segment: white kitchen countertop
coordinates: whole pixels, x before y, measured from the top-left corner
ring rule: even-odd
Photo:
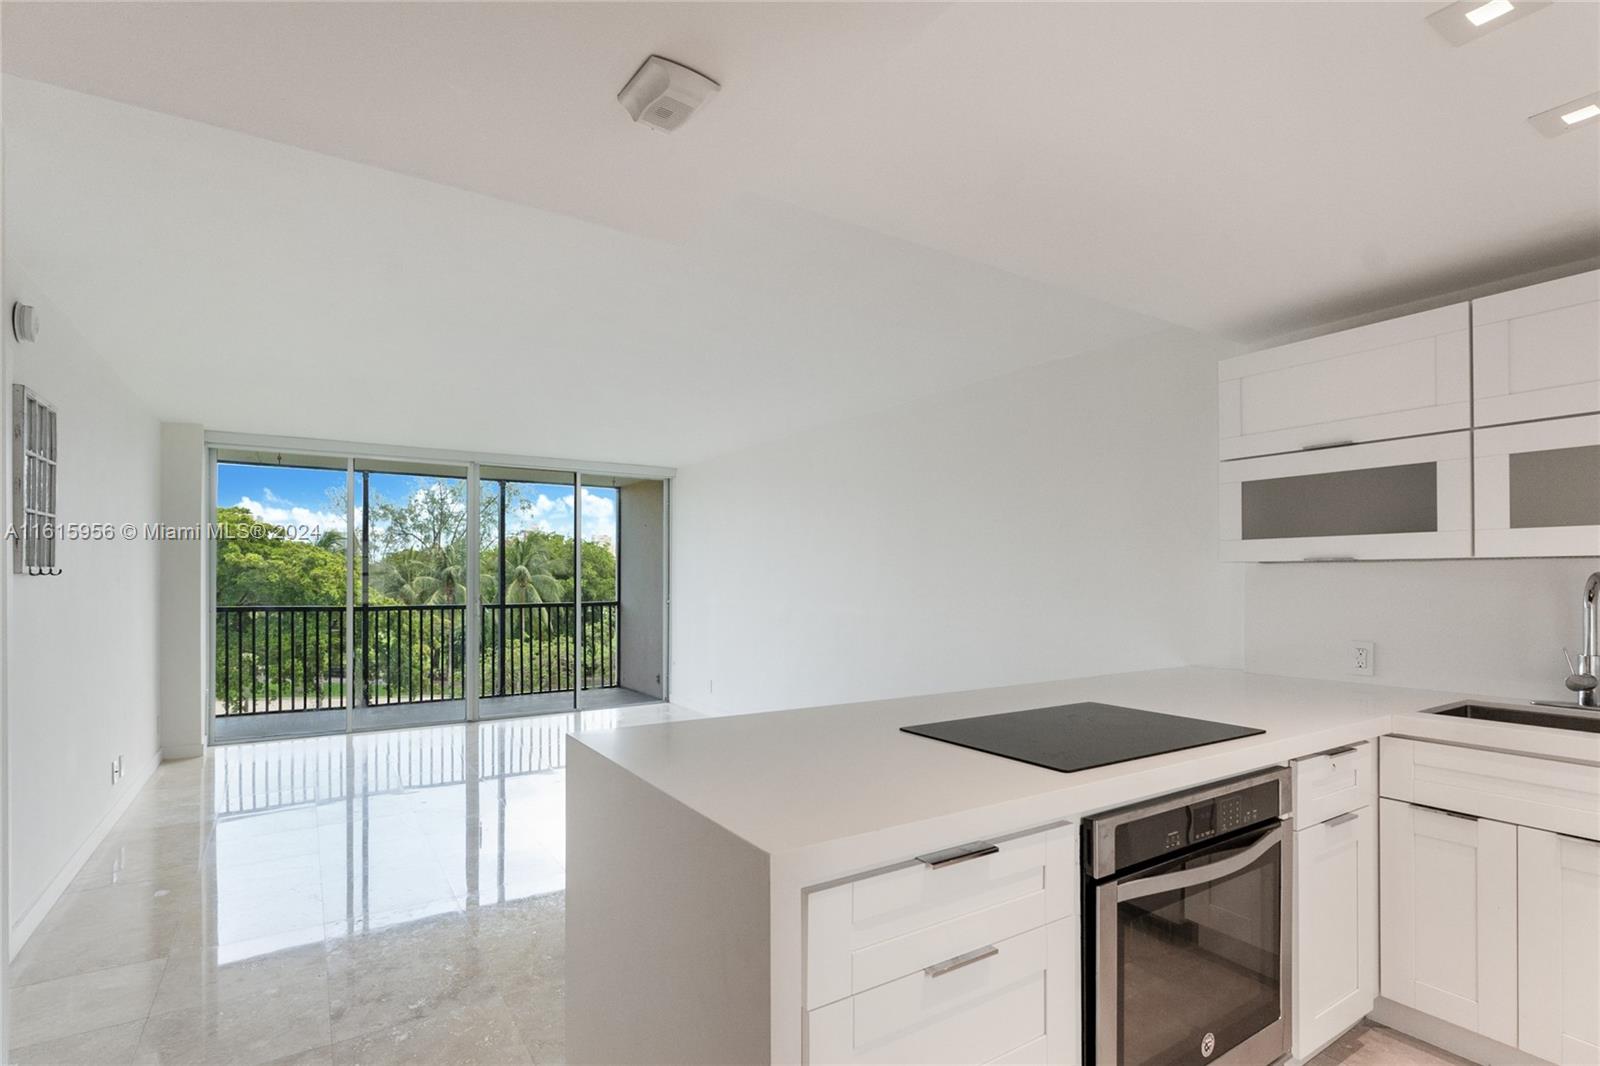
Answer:
[[[1464,699],[1461,694],[1261,675],[1229,670],[1188,667],[983,690],[727,717],[698,718],[578,735],[577,741],[770,855],[790,879],[810,884],[881,864],[886,857],[1087,814],[1391,732],[1397,716],[1409,715]],[[1061,773],[901,732],[899,726],[1079,701],[1096,701],[1265,729],[1259,735],[1069,774]],[[1442,723],[1429,715],[1427,726],[1484,728],[1495,723]],[[1550,731],[1498,725],[1499,735]]]

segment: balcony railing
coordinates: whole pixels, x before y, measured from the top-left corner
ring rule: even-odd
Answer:
[[[338,606],[218,606],[216,620],[216,713],[228,715],[274,713],[339,708],[345,706],[345,608]],[[479,692],[485,698],[569,692],[580,674],[585,690],[618,686],[619,605],[615,600],[583,603],[581,646],[573,628],[575,604],[484,604],[480,609]],[[466,607],[459,605],[370,605],[355,608],[355,675],[360,681],[358,705],[381,706],[465,699]]]

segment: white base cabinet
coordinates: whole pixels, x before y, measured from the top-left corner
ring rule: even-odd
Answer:
[[[806,1005],[803,1061],[814,1064],[994,1063],[1074,1066],[1081,1061],[1080,925],[1076,916],[1079,882],[1077,825],[1065,823],[1004,837],[971,842],[806,893]]]
[[[1385,799],[1380,801],[1381,876],[1380,880],[1381,990],[1385,997],[1503,1043],[1517,1045],[1518,995],[1517,826]]]
[[[1303,1062],[1372,1011],[1378,989],[1378,926],[1377,816],[1375,807],[1367,806],[1295,832],[1294,912],[1296,925],[1294,966],[1293,1054]]]
[[[1518,830],[1517,861],[1518,881],[1519,1021],[1517,1046],[1528,1053],[1563,1066],[1600,1064],[1600,843],[1524,827]]]

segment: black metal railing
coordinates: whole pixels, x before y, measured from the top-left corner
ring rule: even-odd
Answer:
[[[263,607],[218,607],[216,619],[215,669],[216,709],[218,714],[248,714],[344,707],[345,700],[345,610],[337,606],[267,606]]]
[[[344,678],[344,608],[337,606],[218,606],[216,622],[216,714],[235,715],[343,708],[346,697]],[[570,691],[580,673],[586,690],[618,686],[619,605],[615,600],[582,604],[582,641],[574,631],[574,604],[488,604],[481,606],[480,692],[483,697],[523,696]],[[355,676],[360,679],[359,704],[370,706],[460,700],[465,698],[466,607],[458,605],[369,605],[355,608]]]

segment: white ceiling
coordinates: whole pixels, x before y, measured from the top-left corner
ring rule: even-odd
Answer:
[[[381,424],[338,424],[355,400],[405,415],[409,442],[669,464],[1131,338],[1171,323],[1248,342],[1600,253],[1600,129],[1544,139],[1525,117],[1600,87],[1600,4],[1561,2],[1460,49],[1447,45],[1423,20],[1433,3],[1193,4],[4,4],[4,52],[5,84],[7,247],[163,414],[233,429],[394,440]],[[656,50],[721,79],[725,90],[681,132],[665,137],[631,125],[613,96],[643,56]],[[240,396],[238,366],[265,358],[282,369]],[[38,81],[124,102],[147,112],[48,88]]]

